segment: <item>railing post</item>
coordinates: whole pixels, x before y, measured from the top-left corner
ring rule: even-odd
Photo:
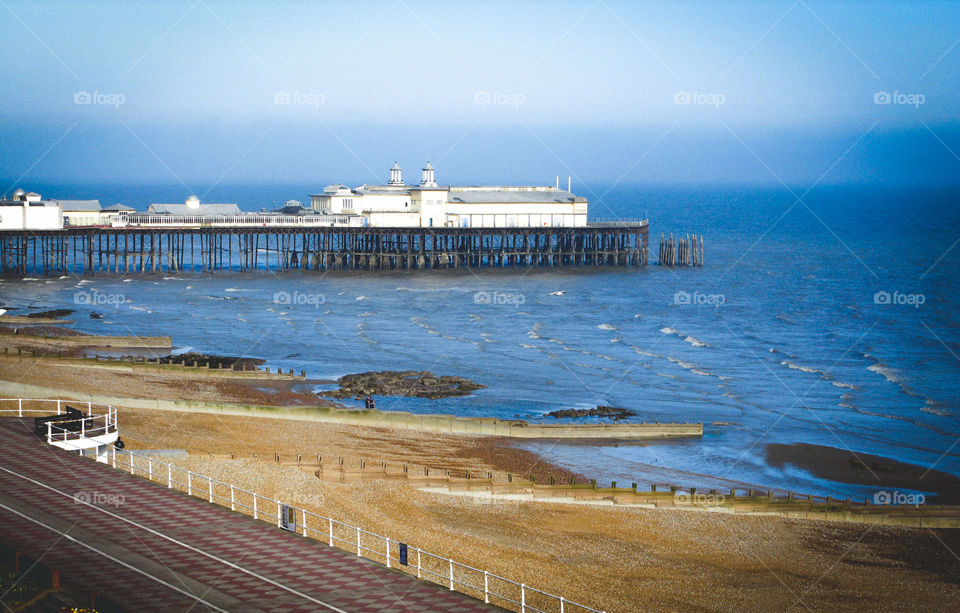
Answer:
[[[449,567],[449,590],[452,591],[454,590],[453,566],[453,559],[448,559]]]
[[[85,431],[86,419],[81,419],[81,438],[85,438]]]
[[[60,415],[61,413],[61,400],[57,400],[57,414]]]
[[[334,545],[333,526],[333,522],[332,518],[328,518],[329,524],[329,546],[333,547]]]
[[[521,613],[525,613],[525,584],[521,584]]]
[[[389,568],[391,567],[390,558],[390,542],[389,538],[385,538],[386,546],[386,567]]]
[[[48,444],[53,442],[52,441],[52,426],[51,422],[47,422],[47,440]]]
[[[303,536],[306,537],[308,536],[307,529],[307,521],[306,517],[307,517],[305,509],[302,509],[302,518],[303,532]]]
[[[484,571],[484,602],[488,604],[489,602],[489,587],[488,583],[489,575],[488,571]],[[561,613],[562,613],[562,603],[561,605]]]
[[[253,494],[253,517],[255,520],[258,519],[257,500],[257,496],[255,492]]]
[[[212,478],[208,477],[208,502],[212,503],[213,501],[213,495]]]
[[[18,398],[18,416],[20,417],[24,416],[22,414],[22,403],[23,399],[22,398]]]
[[[130,459],[130,474],[133,475],[134,473],[134,464],[133,453],[128,451],[128,455]]]
[[[282,527],[282,514],[281,503],[278,499],[277,502],[277,526],[278,528]]]
[[[192,472],[188,471],[188,495],[192,495]]]
[[[92,406],[91,402],[88,401],[87,403],[88,407],[88,416],[92,416]],[[109,414],[109,410],[108,408],[108,412]]]
[[[152,480],[153,475],[152,472],[152,459],[148,459],[148,477],[151,482]]]
[[[235,511],[236,510],[235,505],[235,494],[234,487],[232,484],[230,487],[230,493],[231,511]]]
[[[358,527],[356,528],[357,546],[357,556],[361,556],[361,535],[360,528]]]
[[[115,470],[116,468],[116,448],[112,447],[111,451],[112,459],[112,465]]]
[[[168,467],[167,474],[168,488],[172,488],[172,465],[169,463],[167,463],[167,469]]]
[[[421,551],[418,547],[417,550],[417,578],[420,579],[421,577]]]
[[[563,597],[562,596],[559,598],[560,604],[560,613],[564,613],[564,607],[565,601]]]

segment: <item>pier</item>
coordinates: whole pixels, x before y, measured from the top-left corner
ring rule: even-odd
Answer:
[[[642,220],[627,222],[594,223],[577,227],[392,228],[378,227],[260,227],[142,228],[72,227],[50,230],[0,230],[0,275],[10,276],[111,273],[247,271],[330,270],[362,270],[366,271],[514,267],[569,267],[646,266],[648,262],[648,221]]]

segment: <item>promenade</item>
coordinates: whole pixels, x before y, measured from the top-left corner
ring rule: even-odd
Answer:
[[[60,573],[61,591],[80,601],[88,601],[93,594],[125,611],[416,611],[463,612],[503,610],[357,556],[283,530],[207,502],[49,446],[32,434],[32,420],[10,418],[0,419],[0,544]]]

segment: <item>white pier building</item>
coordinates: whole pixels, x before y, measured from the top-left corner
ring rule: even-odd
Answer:
[[[428,162],[422,170],[421,181],[417,186],[404,184],[401,167],[395,163],[390,172],[390,178],[386,185],[361,185],[352,189],[342,184],[329,185],[321,194],[311,194],[311,204],[314,211],[324,215],[362,216],[364,226],[381,227],[582,227],[587,225],[587,200],[559,187],[541,186],[441,186],[436,182],[434,169]]]

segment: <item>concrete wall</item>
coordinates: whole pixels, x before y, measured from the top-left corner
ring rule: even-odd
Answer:
[[[301,420],[414,430],[427,432],[524,438],[609,439],[633,439],[702,436],[702,424],[623,424],[573,425],[559,426],[532,424],[521,421],[505,421],[493,418],[463,418],[447,415],[422,415],[403,412],[383,412],[376,410],[352,409],[338,409],[334,407],[276,407],[222,403],[207,403],[188,401],[142,399],[80,394],[38,386],[0,382],[0,393],[8,397],[40,398],[66,396],[79,400],[124,407]]]

